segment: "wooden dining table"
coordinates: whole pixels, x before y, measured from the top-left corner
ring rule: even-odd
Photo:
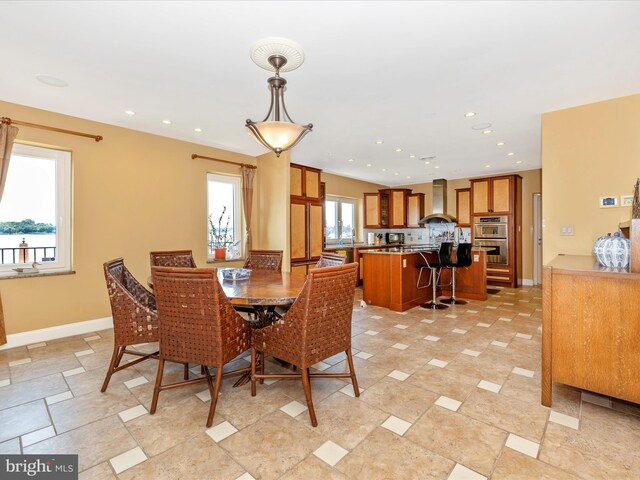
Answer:
[[[239,280],[230,280],[224,279],[222,269],[218,269],[217,276],[225,294],[230,301],[232,305],[239,307],[250,307],[255,311],[257,316],[264,320],[271,320],[271,314],[275,311],[275,307],[287,307],[293,303],[301,291],[307,276],[300,272],[280,272],[268,270],[253,269],[248,278]],[[153,289],[153,277],[148,277],[148,285]]]

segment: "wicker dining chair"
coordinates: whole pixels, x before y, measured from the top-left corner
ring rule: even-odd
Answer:
[[[244,265],[245,268],[264,270],[271,270],[280,272],[282,268],[283,250],[250,250]]]
[[[313,405],[310,378],[351,378],[355,396],[360,396],[351,351],[351,322],[357,270],[357,262],[341,266],[321,268],[310,270],[302,291],[288,312],[278,321],[270,326],[252,331],[251,365],[251,395],[256,396],[256,381],[268,378],[282,378],[301,377],[312,425],[318,425]],[[349,369],[349,373],[309,373],[309,367],[340,352],[346,352]],[[256,358],[259,353],[263,359],[267,355],[271,355],[298,368],[300,373],[274,374],[264,374],[264,360],[258,365]]]
[[[152,273],[158,313],[160,350],[158,367],[150,413],[155,414],[160,391],[187,385],[198,382],[207,382],[211,396],[211,403],[206,426],[212,425],[221,383],[223,377],[249,373],[249,367],[223,373],[223,366],[251,347],[251,329],[248,323],[235,312],[218,281],[216,269],[152,267]],[[171,384],[162,384],[165,361],[184,363],[194,363],[202,365],[205,376]],[[216,366],[215,378],[211,373],[210,366]]]
[[[104,273],[111,306],[114,329],[114,348],[111,360],[101,391],[106,391],[112,375],[116,372],[129,367],[149,358],[158,358],[158,352],[147,354],[127,349],[128,346],[143,343],[158,341],[158,323],[155,297],[135,279],[125,266],[123,258],[118,258],[104,263]],[[124,354],[141,357],[120,366]]]
[[[321,268],[337,266],[344,265],[346,262],[346,256],[342,254],[331,252],[322,252],[319,260],[316,264],[314,268]]]
[[[160,251],[150,252],[150,262],[151,266],[179,267],[188,268],[198,268],[193,258],[192,250],[177,250],[175,251]]]

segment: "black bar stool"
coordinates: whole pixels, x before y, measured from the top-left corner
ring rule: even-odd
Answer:
[[[461,305],[467,304],[468,302],[464,300],[456,299],[455,294],[455,277],[457,268],[465,268],[470,266],[472,262],[471,252],[472,244],[468,243],[462,243],[458,245],[456,256],[456,262],[449,266],[444,265],[440,268],[451,268],[451,276],[452,294],[450,298],[444,299],[442,301],[443,303]]]
[[[426,256],[421,252],[419,252],[426,263],[417,266],[420,270],[416,288],[420,289],[432,286],[432,297],[431,301],[421,305],[421,307],[429,309],[445,309],[449,307],[437,301],[436,294],[436,290],[439,277],[439,273],[441,268],[452,265],[452,258],[453,242],[442,242],[438,254],[438,263],[434,263],[430,264]],[[420,286],[421,275],[424,269],[430,269],[430,279],[428,284],[424,286]]]

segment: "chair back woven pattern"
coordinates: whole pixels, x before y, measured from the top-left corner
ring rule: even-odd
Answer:
[[[217,279],[217,269],[152,267],[152,272],[157,304],[160,329],[160,358],[178,362],[189,362],[222,368],[223,365],[250,347],[251,330],[249,324],[235,312]]]
[[[472,263],[472,257],[471,252],[472,244],[468,243],[459,243],[456,254],[456,262],[455,266],[463,268],[464,267],[469,267]]]
[[[322,268],[336,266],[344,265],[346,262],[346,256],[341,254],[329,252],[323,252],[320,257],[319,261],[317,263],[314,268]]]
[[[251,250],[244,264],[244,268],[263,270],[271,270],[280,272],[282,267],[283,251],[273,250]]]
[[[290,309],[281,320],[268,327],[253,331],[254,344],[257,350],[266,352],[278,358],[289,362],[301,368],[305,368],[340,352],[346,351],[351,346],[351,321],[358,263],[352,263],[336,267],[317,268],[310,271],[302,291]]]
[[[107,262],[103,265],[105,278],[111,306],[114,328],[114,339],[116,346],[128,345],[158,341],[158,326],[155,296],[137,281],[125,266],[122,257]]]
[[[176,251],[162,251],[150,252],[150,265],[152,266],[180,267],[185,268],[198,268],[193,258],[192,251],[190,250],[178,250]]]

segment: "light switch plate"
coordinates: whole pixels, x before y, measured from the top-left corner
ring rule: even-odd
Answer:
[[[403,268],[406,268],[407,264],[406,259],[403,259]]]
[[[574,225],[561,225],[561,230],[560,235],[563,236],[573,236],[574,234]]]
[[[478,254],[474,254],[474,262],[479,262],[479,256]]]

